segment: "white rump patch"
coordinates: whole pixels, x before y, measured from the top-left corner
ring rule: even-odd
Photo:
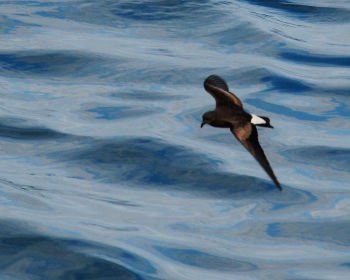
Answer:
[[[253,114],[250,115],[252,116],[251,123],[257,125],[262,124],[266,124],[266,121],[258,116]]]

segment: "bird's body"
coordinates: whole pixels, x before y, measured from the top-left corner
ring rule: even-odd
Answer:
[[[275,175],[265,155],[265,154],[258,141],[258,136],[256,126],[268,127],[272,128],[269,118],[247,113],[243,108],[242,102],[234,94],[230,92],[226,83],[223,79],[216,75],[210,75],[204,82],[204,86],[207,92],[208,92],[216,99],[216,109],[213,111],[209,111],[203,114],[203,121],[201,127],[206,124],[216,127],[225,128],[230,128],[231,131],[237,139],[253,156],[259,163],[280,190],[283,190]]]

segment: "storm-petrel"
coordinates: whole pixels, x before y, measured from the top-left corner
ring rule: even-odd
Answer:
[[[203,114],[201,128],[206,124],[216,127],[229,128],[231,131],[238,140],[253,156],[259,163],[279,189],[279,190],[283,190],[271,167],[267,159],[263,150],[258,141],[258,135],[256,126],[268,127],[273,128],[270,124],[269,118],[248,113],[243,109],[243,105],[239,98],[229,91],[227,83],[220,77],[216,75],[210,75],[204,82],[204,87],[208,93],[209,93],[216,99],[216,107],[214,111],[209,111]]]

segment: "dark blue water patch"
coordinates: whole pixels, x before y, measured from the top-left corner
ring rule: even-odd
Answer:
[[[277,9],[281,11],[285,12],[290,16],[296,17],[300,19],[307,20],[314,22],[334,22],[341,23],[350,21],[350,9],[342,8],[329,7],[315,6],[300,4],[293,3],[293,1],[277,0],[242,0],[252,4],[265,7]]]
[[[123,138],[114,140],[98,141],[91,141],[83,148],[77,148],[51,153],[47,155],[64,164],[64,167],[70,169],[72,173],[77,167],[87,172],[96,180],[114,184],[127,184],[131,187],[145,186],[160,190],[178,191],[184,191],[190,194],[212,197],[218,197],[228,199],[257,198],[265,200],[272,204],[282,204],[287,207],[313,202],[315,198],[308,192],[302,191],[285,186],[286,191],[280,192],[269,179],[265,180],[250,176],[220,171],[215,160],[182,146],[176,146],[154,138]]]
[[[211,269],[224,272],[230,271],[237,272],[243,272],[258,270],[258,266],[252,263],[245,260],[239,260],[231,258],[226,257],[218,256],[204,252],[192,249],[186,249],[166,247],[154,246],[155,249],[166,257],[183,264],[193,266],[198,268]]]
[[[282,151],[279,153],[285,156],[291,161],[298,162],[314,166],[321,166],[329,168],[335,170],[342,170],[348,171],[350,168],[350,149],[346,148],[335,147],[319,146],[309,146],[307,147],[295,148]]]
[[[1,262],[0,267],[1,274],[21,279],[25,279],[29,276],[34,277],[33,279],[123,279],[127,280],[134,279],[140,280],[145,278],[120,265],[110,262],[106,260],[76,252],[69,250],[69,241],[56,239],[43,236],[22,236],[24,237],[2,238],[0,240],[1,247],[0,258]]]
[[[349,67],[350,65],[350,57],[348,56],[339,56],[321,55],[317,55],[317,54],[298,51],[293,52],[291,51],[284,51],[280,53],[280,57],[286,60],[288,60],[294,62],[305,64],[317,65],[318,66],[322,65],[331,66],[338,66]]]
[[[324,116],[316,115],[315,115],[301,111],[294,110],[288,107],[280,105],[270,103],[262,100],[262,99],[253,98],[249,98],[244,100],[246,103],[270,112],[288,117],[290,117],[301,120],[306,121],[312,121],[323,122],[328,120],[329,118]]]
[[[318,242],[324,242],[330,245],[336,245],[348,247],[350,246],[350,222],[346,220],[344,221],[318,221],[296,222],[274,223],[269,224],[266,231],[271,237],[287,238],[293,240],[308,240]]]
[[[111,59],[89,53],[70,51],[62,51],[52,52],[36,50],[30,51],[8,52],[0,53],[0,72],[2,75],[18,77],[26,76],[31,77],[46,77],[52,79],[59,77],[64,77],[67,79],[79,78],[89,76],[97,76],[96,73],[100,75],[107,72],[110,72],[109,65],[113,64],[113,68],[121,65],[120,64],[126,61],[122,58],[118,59]]]
[[[207,10],[209,1],[208,0],[194,1],[179,0],[169,1],[165,0],[161,1],[149,0],[144,1],[135,1],[124,3],[118,3],[117,6],[115,1],[104,1],[109,4],[111,13],[126,18],[135,20],[150,21],[171,21],[171,20],[183,18],[192,14],[198,13],[201,9]]]
[[[182,0],[169,1],[167,0],[160,1],[150,0],[144,1],[121,1],[117,2],[113,1],[104,1],[103,6],[107,6],[110,8],[108,10],[114,15],[129,19],[135,20],[148,21],[172,21],[178,19],[183,19],[197,15],[209,10],[213,7],[210,5],[210,1],[206,0],[195,1],[193,0],[188,1]],[[99,3],[99,1],[92,1],[95,2]]]
[[[262,78],[261,81],[265,83],[270,83],[272,87],[270,88],[272,89],[280,91],[294,93],[310,91],[313,89],[308,85],[299,80],[289,78],[281,76],[276,74],[271,74],[273,75],[268,75]]]
[[[9,138],[19,140],[39,140],[58,139],[65,138],[69,136],[69,135],[48,128],[38,127],[33,126],[33,127],[24,126],[18,125],[11,125],[11,121],[7,119],[0,119],[0,137]],[[22,123],[25,123],[24,119]]]
[[[142,257],[119,248],[81,240],[55,237],[34,232],[29,223],[23,223],[12,220],[0,220],[0,243],[0,271],[2,275],[6,275],[18,279],[47,279],[123,279],[127,280],[132,279],[138,280],[147,279],[159,279],[153,276],[158,272],[150,262]]]

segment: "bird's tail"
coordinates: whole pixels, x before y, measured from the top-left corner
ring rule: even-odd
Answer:
[[[266,121],[265,122],[265,123],[260,124],[256,124],[256,126],[264,127],[273,128],[273,127],[270,123],[270,119],[267,117],[263,116],[259,116],[259,118],[260,118]]]

